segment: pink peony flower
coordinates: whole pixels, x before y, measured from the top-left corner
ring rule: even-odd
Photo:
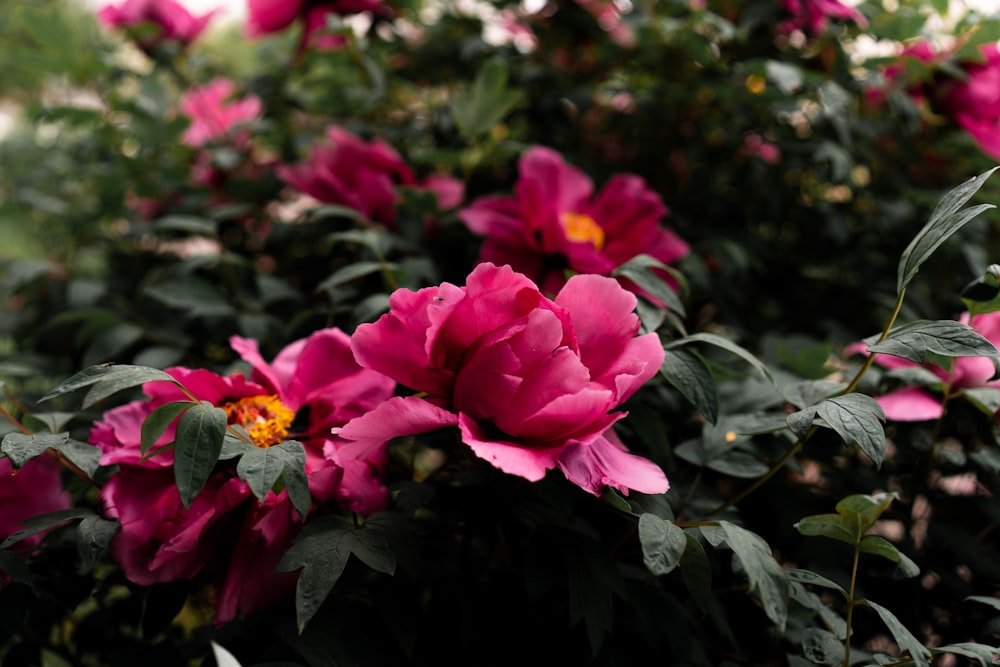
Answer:
[[[91,432],[90,441],[102,450],[101,465],[119,464],[119,470],[100,491],[107,515],[120,521],[121,528],[111,542],[111,553],[131,581],[143,585],[191,578],[204,571],[215,579],[218,592],[216,620],[219,624],[266,607],[294,588],[295,574],[274,574],[275,566],[298,531],[297,514],[285,490],[259,501],[231,467],[222,466],[209,480],[188,509],[183,506],[174,478],[172,449],[143,460],[140,449],[141,426],[145,418],[159,405],[187,398],[173,383],[155,382],[143,386],[149,400],[136,401],[108,411]],[[207,371],[176,368],[167,370],[197,398],[225,409],[231,423],[243,426],[257,445],[265,448],[293,438],[304,445],[306,452],[305,472],[315,502],[333,501],[344,508],[368,514],[384,508],[388,502],[382,478],[388,461],[347,455],[331,445],[330,429],[359,416],[390,396],[395,385],[389,378],[356,365],[347,335],[337,329],[324,329],[288,346],[269,364],[263,360],[254,341],[234,336],[230,344],[253,369],[250,380],[241,375],[223,377]],[[173,441],[175,425],[170,426],[155,446]]]
[[[218,78],[203,86],[192,88],[183,94],[179,102],[180,109],[192,122],[181,137],[184,143],[195,148],[230,137],[238,145],[245,145],[249,140],[249,133],[243,133],[240,137],[231,134],[237,126],[250,122],[260,117],[262,112],[262,104],[260,99],[252,94],[234,101],[235,84],[229,80]]]
[[[478,456],[506,473],[537,482],[552,468],[558,468],[570,481],[596,496],[609,486],[624,492],[664,493],[669,486],[663,471],[655,463],[627,452],[611,427],[626,414],[613,411],[658,371],[665,355],[656,334],[636,335],[640,324],[634,312],[636,297],[610,278],[592,275],[573,276],[551,301],[525,275],[489,263],[480,265],[469,275],[465,288],[446,283],[418,291],[398,290],[390,297],[390,311],[373,324],[360,325],[352,338],[352,348],[361,365],[386,374],[427,397],[395,397],[333,432],[351,444],[342,445],[345,451],[380,452],[390,438],[457,426],[463,442]]]
[[[310,46],[323,50],[333,50],[343,46],[344,40],[340,35],[322,34],[328,14],[345,15],[367,12],[378,13],[385,9],[382,0],[247,0],[247,18],[246,29],[248,36],[255,37],[284,30],[296,20],[301,19],[303,23],[302,47]]]
[[[825,31],[830,18],[850,20],[862,27],[867,26],[867,20],[856,8],[844,4],[838,0],[782,0],[782,5],[793,16],[781,24],[779,28],[782,32],[791,32],[797,30],[810,34],[820,34]]]
[[[980,47],[985,62],[964,62],[959,64],[968,76],[967,82],[955,78],[939,79],[934,95],[937,107],[971,135],[985,153],[995,159],[1000,159],[1000,51],[996,44],[989,43]]]
[[[355,209],[370,220],[390,226],[395,222],[397,204],[400,198],[396,186],[407,186],[428,190],[436,194],[441,208],[458,206],[464,195],[464,184],[456,179],[437,174],[417,183],[413,172],[398,153],[387,143],[380,139],[368,142],[340,127],[332,126],[326,130],[327,143],[317,145],[303,162],[293,165],[282,165],[277,168],[277,175],[294,188],[322,202],[341,205]]]
[[[3,510],[0,514],[0,542],[21,529],[22,522],[35,516],[71,508],[70,495],[62,488],[61,475],[62,468],[55,459],[42,455],[27,461],[23,467],[15,472],[9,459],[4,458],[0,459],[0,506]],[[26,538],[19,543],[23,547],[30,548],[38,544],[45,533],[39,533]]]
[[[181,4],[173,0],[126,0],[118,6],[109,4],[100,9],[97,15],[100,22],[109,27],[131,28],[145,24],[153,24],[159,29],[156,38],[140,41],[141,45],[150,47],[167,40],[175,40],[185,45],[190,44],[202,33],[211,19],[218,10],[214,10],[201,16],[194,16]]]
[[[876,398],[887,419],[893,421],[921,421],[938,419],[944,414],[945,406],[939,391],[931,391],[928,387],[908,386],[890,392]],[[952,360],[950,373],[934,364],[923,364],[925,368],[938,377],[948,393],[953,394],[965,389],[988,387],[1000,389],[1000,380],[991,380],[996,371],[993,361],[987,357],[957,357]],[[976,315],[970,323],[968,313],[963,314],[958,321],[970,325],[980,334],[995,344],[1000,344],[1000,312]],[[887,369],[912,368],[920,365],[905,359],[885,354],[878,354],[874,362]],[[866,353],[866,346],[861,342],[846,348],[847,353]]]
[[[607,275],[617,267],[640,254],[647,254],[664,263],[674,262],[688,253],[688,245],[659,222],[668,213],[659,195],[649,189],[639,176],[622,174],[612,177],[597,196],[593,197],[593,183],[585,174],[564,162],[561,156],[552,149],[536,146],[525,151],[519,162],[519,179],[515,187],[515,196],[489,196],[478,199],[457,214],[472,232],[487,236],[479,257],[482,262],[506,263],[537,282],[548,295],[556,292],[566,283],[566,271]]]

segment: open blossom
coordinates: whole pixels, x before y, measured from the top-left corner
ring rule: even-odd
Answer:
[[[937,77],[934,94],[936,106],[940,111],[953,118],[955,122],[972,136],[986,154],[995,159],[1000,159],[1000,49],[993,43],[980,46],[984,62],[964,62],[959,64],[967,76],[967,80],[950,77]]]
[[[21,522],[36,516],[70,508],[71,502],[69,495],[63,488],[61,478],[62,468],[55,459],[42,455],[27,461],[23,467],[15,472],[9,459],[0,458],[0,507],[4,508],[0,514],[0,541],[21,529]],[[39,533],[23,539],[19,544],[25,547],[37,545],[45,533]]]
[[[339,49],[345,43],[341,36],[328,34],[324,36],[323,31],[328,14],[345,15],[367,12],[378,12],[384,9],[382,0],[248,0],[246,29],[249,36],[254,37],[286,30],[295,20],[301,20],[303,24],[302,46],[308,45],[323,50]]]
[[[867,20],[856,8],[846,5],[838,0],[782,0],[782,5],[793,16],[781,24],[780,29],[784,32],[790,32],[796,30],[811,34],[819,34],[825,31],[830,18],[850,20],[862,27],[867,26]]]
[[[294,588],[294,573],[273,573],[276,565],[301,525],[286,490],[269,494],[260,502],[230,466],[214,472],[188,509],[183,506],[174,478],[172,449],[143,459],[140,447],[142,423],[159,405],[188,398],[171,382],[149,382],[142,388],[149,397],[108,411],[91,432],[90,441],[102,450],[101,465],[119,464],[119,471],[102,487],[101,498],[108,516],[119,520],[121,528],[110,544],[112,554],[130,580],[142,586],[189,578],[203,572],[213,577],[218,589],[216,621],[221,623],[268,606]],[[258,447],[269,447],[294,438],[306,449],[305,473],[315,502],[333,501],[344,508],[368,514],[385,508],[387,499],[382,477],[388,461],[346,455],[327,445],[332,437],[329,431],[364,413],[391,395],[395,383],[378,373],[361,368],[353,359],[347,335],[336,329],[324,329],[283,349],[270,364],[264,361],[254,341],[233,336],[230,344],[254,369],[249,380],[242,375],[223,377],[206,370],[172,368],[167,371],[198,399],[224,409],[231,424],[242,425]],[[154,447],[174,441],[176,425],[171,425]]]
[[[218,77],[206,85],[189,89],[182,96],[179,102],[180,111],[192,121],[182,136],[183,143],[195,148],[227,138],[231,139],[237,144],[245,144],[249,138],[248,132],[240,136],[232,135],[234,128],[259,118],[262,112],[262,102],[257,96],[250,95],[234,100],[236,86],[232,81]]]
[[[458,426],[463,441],[478,457],[507,473],[536,481],[556,467],[573,483],[598,496],[607,486],[626,492],[664,493],[669,485],[661,467],[627,451],[611,427],[626,414],[613,411],[658,371],[665,355],[656,334],[637,335],[636,297],[610,278],[592,275],[573,276],[553,301],[544,296],[526,276],[489,263],[479,265],[469,276],[464,288],[447,283],[418,291],[398,290],[390,297],[390,311],[373,324],[360,325],[352,338],[352,348],[360,364],[393,377],[402,385],[427,396],[395,397],[334,432],[347,441],[344,451],[378,452],[390,438]]]
[[[456,179],[442,175],[434,175],[418,183],[413,172],[398,153],[386,142],[377,138],[369,142],[338,126],[332,126],[326,129],[326,142],[318,144],[303,162],[277,167],[277,175],[294,188],[322,202],[346,206],[362,213],[367,219],[391,226],[396,220],[396,207],[400,197],[397,188],[403,186],[422,188],[435,193],[442,208],[455,206],[462,201],[464,185]]]
[[[143,42],[143,46],[152,46],[165,40],[175,40],[186,45],[192,42],[202,33],[217,10],[212,11],[200,16],[194,16],[181,4],[173,0],[126,0],[119,5],[108,4],[98,11],[97,16],[100,22],[110,27],[128,28],[151,24],[157,27],[158,33],[155,37]]]
[[[581,171],[565,163],[559,152],[536,145],[524,152],[519,163],[519,176],[513,196],[489,196],[480,198],[459,212],[459,218],[474,232],[486,237],[479,261],[508,264],[537,282],[546,294],[556,293],[566,281],[566,271],[607,275],[637,255],[646,254],[664,263],[670,263],[686,255],[689,249],[685,242],[660,223],[667,210],[658,194],[649,189],[641,176],[622,174],[612,177],[595,198],[592,181]]]
[[[950,372],[936,365],[926,363],[924,367],[940,379],[940,387],[909,386],[897,389],[876,398],[888,421],[920,421],[938,419],[944,414],[945,403],[942,397],[942,389],[951,395],[966,389],[990,387],[1000,389],[1000,380],[993,380],[996,370],[993,360],[987,357],[957,357],[952,360]],[[963,314],[959,321],[970,326],[996,345],[1000,344],[1000,312],[976,315],[970,322],[968,314]],[[914,362],[887,354],[878,354],[874,362],[887,369],[910,368],[919,366]],[[865,344],[860,343],[847,347],[846,353],[865,352]]]

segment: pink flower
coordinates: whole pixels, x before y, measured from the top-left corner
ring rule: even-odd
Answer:
[[[760,135],[755,133],[747,133],[744,137],[741,153],[757,157],[766,163],[773,165],[781,161],[781,151],[779,147],[773,143],[766,140]]]
[[[469,275],[465,288],[446,283],[418,291],[398,290],[390,297],[390,311],[373,324],[359,325],[351,345],[360,364],[393,377],[405,386],[426,396],[395,397],[334,432],[352,444],[344,445],[345,451],[381,452],[390,438],[457,426],[463,442],[478,456],[504,472],[537,482],[552,468],[558,468],[571,482],[598,496],[608,485],[624,492],[664,493],[669,486],[663,471],[655,463],[627,452],[611,427],[626,414],[613,411],[658,371],[665,354],[656,334],[636,335],[640,324],[633,311],[637,298],[612,279],[591,275],[573,276],[553,301],[542,295],[534,283],[508,266],[481,264]]]
[[[41,455],[26,462],[24,466],[15,472],[9,459],[4,458],[0,459],[0,506],[3,510],[0,514],[0,541],[21,529],[21,522],[36,516],[70,508],[71,501],[61,482],[61,467],[56,460],[45,455]],[[39,533],[26,538],[17,544],[29,548],[38,544],[45,533]]]
[[[838,0],[782,0],[782,5],[793,16],[778,27],[783,32],[790,32],[796,30],[811,34],[820,34],[825,31],[829,18],[851,20],[861,27],[867,26],[867,19],[855,8],[844,4]]]
[[[945,406],[939,388],[932,391],[929,387],[907,386],[875,398],[889,421],[921,421],[938,419],[944,414]],[[1000,380],[991,380],[996,371],[993,361],[987,357],[957,357],[952,360],[950,373],[934,364],[923,364],[925,368],[938,377],[946,392],[952,394],[968,389],[987,387],[1000,388]],[[976,315],[970,323],[968,313],[963,314],[959,321],[972,326],[977,332],[995,344],[1000,344],[1000,312]],[[877,354],[875,362],[885,368],[890,369],[919,367],[919,365],[906,359],[885,354]],[[846,353],[865,352],[866,348],[862,342],[847,347]]]
[[[566,271],[607,275],[620,265],[640,254],[647,254],[664,263],[674,262],[688,253],[688,245],[659,222],[668,212],[660,197],[646,186],[645,181],[637,175],[620,174],[611,178],[595,198],[592,181],[580,171],[565,163],[560,155],[552,149],[536,146],[525,151],[519,162],[519,179],[515,186],[515,196],[489,196],[480,198],[459,213],[459,217],[473,232],[487,236],[479,257],[482,262],[505,263],[539,283],[543,291],[549,294],[557,292],[566,282]]]
[[[247,16],[246,31],[251,38],[284,30],[297,19],[301,19],[303,23],[302,47],[311,46],[323,50],[339,49],[345,41],[338,35],[323,35],[327,14],[344,15],[366,12],[376,13],[385,9],[381,0],[247,0]]]
[[[209,480],[188,509],[183,506],[174,479],[172,449],[142,460],[140,441],[142,421],[156,408],[168,402],[187,399],[176,385],[156,381],[143,387],[150,400],[136,401],[108,411],[91,432],[90,441],[102,450],[101,465],[119,464],[119,470],[100,491],[107,515],[120,521],[121,528],[112,541],[110,550],[130,581],[143,585],[191,578],[203,571],[213,577],[218,589],[217,623],[264,608],[294,588],[295,574],[274,574],[274,567],[298,531],[299,521],[286,490],[259,501],[231,467],[223,466]],[[176,368],[167,370],[198,399],[220,407],[229,415],[229,423],[243,426],[257,445],[265,448],[293,438],[304,445],[306,452],[305,472],[314,502],[334,501],[342,507],[367,514],[384,508],[388,502],[382,479],[387,460],[349,456],[331,445],[330,429],[359,416],[390,396],[395,385],[389,378],[356,365],[346,333],[328,328],[289,345],[269,364],[264,361],[254,341],[233,336],[231,345],[253,369],[250,380],[240,375],[223,377],[207,371]],[[173,441],[175,428],[172,424],[155,446]]]
[[[938,79],[938,85],[935,91],[935,101],[942,112],[954,118],[956,122],[972,136],[986,154],[995,159],[1000,159],[1000,51],[995,44],[989,43],[980,47],[985,62],[965,62],[960,65],[968,76],[968,80],[962,81],[956,78]]]
[[[346,206],[356,210],[369,220],[390,226],[396,221],[396,205],[400,199],[397,186],[408,186],[436,193],[441,209],[456,206],[462,201],[464,186],[461,181],[442,175],[433,175],[418,183],[413,172],[398,153],[385,141],[378,139],[368,142],[340,127],[332,126],[326,130],[327,143],[318,144],[304,161],[294,165],[282,165],[277,168],[277,175],[294,188],[322,202]]]
[[[182,142],[195,148],[230,137],[238,144],[246,144],[249,139],[249,134],[245,133],[240,137],[230,135],[236,126],[253,121],[261,116],[262,108],[261,100],[252,94],[234,101],[235,84],[229,80],[218,78],[203,86],[192,88],[183,94],[179,103],[180,110],[191,119],[191,123],[182,136]]]
[[[575,0],[578,4],[595,18],[600,26],[617,45],[626,48],[633,48],[636,43],[636,37],[632,29],[622,20],[622,13],[613,0]]]
[[[151,23],[157,27],[158,33],[155,38],[139,40],[142,45],[149,47],[167,40],[175,40],[185,45],[190,44],[201,34],[218,9],[197,17],[193,15],[181,4],[173,0],[126,0],[118,6],[108,4],[98,11],[97,17],[105,26],[131,28]]]

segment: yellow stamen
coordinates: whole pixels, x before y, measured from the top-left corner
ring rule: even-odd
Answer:
[[[295,418],[295,413],[281,403],[276,395],[247,397],[236,401],[226,403],[220,406],[227,414],[229,424],[243,426],[257,447],[267,448],[284,441],[288,434],[288,430]]]
[[[599,226],[591,216],[584,214],[572,212],[567,212],[560,215],[560,221],[569,240],[577,242],[591,243],[595,249],[600,250],[604,247],[606,239],[604,230]]]

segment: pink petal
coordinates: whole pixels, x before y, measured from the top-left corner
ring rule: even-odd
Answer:
[[[908,422],[929,420],[941,418],[943,411],[943,406],[941,402],[919,387],[906,387],[875,398],[882,408],[887,420],[892,421],[904,421]]]
[[[378,451],[392,438],[429,432],[437,429],[457,425],[459,416],[440,408],[422,399],[414,397],[394,397],[380,404],[366,414],[349,422],[343,427],[333,429],[334,434],[346,441],[345,443],[328,445],[327,452],[332,446],[341,461],[352,458],[359,459],[378,457]]]
[[[518,476],[533,482],[541,480],[549,469],[555,467],[560,447],[541,447],[533,448],[514,442],[488,439],[475,420],[464,414],[459,416],[459,425],[462,435],[462,440],[480,458],[506,473]]]
[[[571,482],[598,497],[608,485],[627,495],[629,489],[648,494],[661,494],[669,490],[669,483],[662,469],[655,463],[645,458],[628,453],[623,447],[616,446],[609,438],[600,437],[588,443],[572,443],[562,450],[557,462],[558,467]]]

